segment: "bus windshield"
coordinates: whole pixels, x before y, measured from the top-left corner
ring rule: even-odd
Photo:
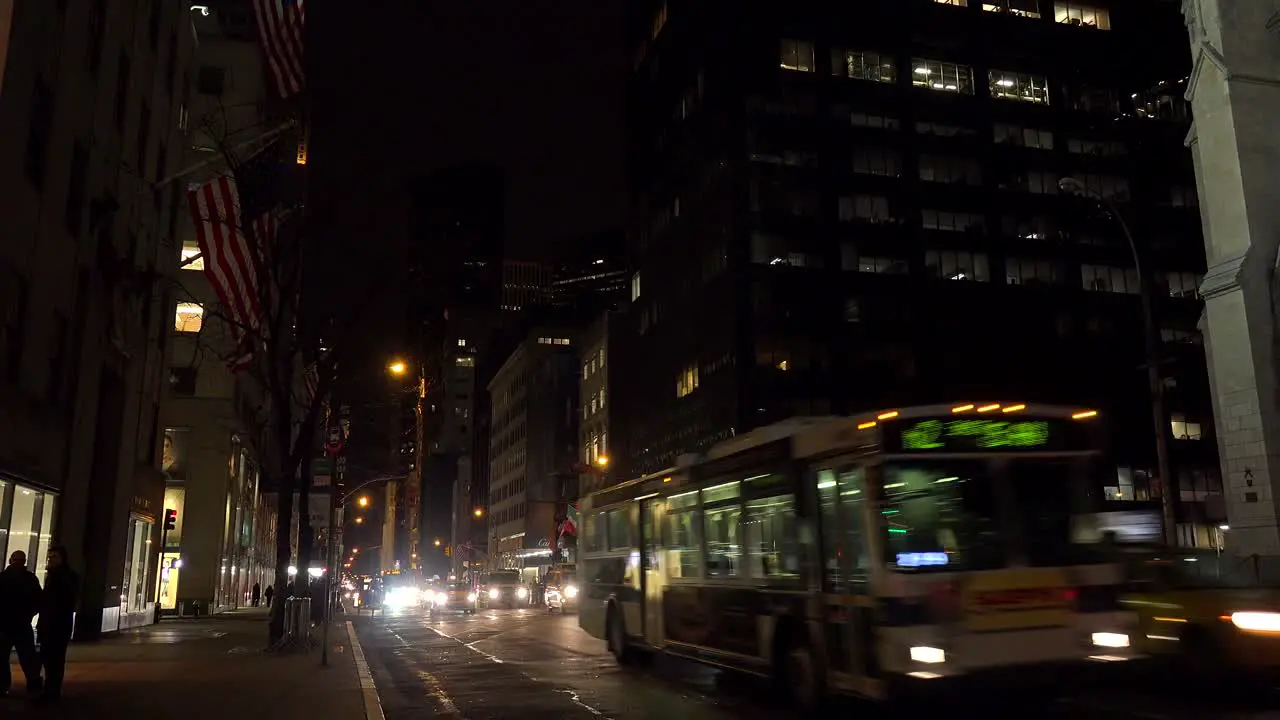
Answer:
[[[514,570],[509,571],[496,571],[488,573],[485,578],[485,584],[490,585],[508,585],[520,583],[519,573]]]
[[[1070,461],[1034,459],[995,462],[988,460],[927,460],[886,463],[883,476],[884,503],[880,510],[884,532],[887,564],[898,571],[933,572],[1004,569],[1017,561],[1033,567],[1041,567],[1102,562],[1103,556],[1088,546],[1072,543],[1071,514],[1085,511],[1074,489],[1078,468]]]

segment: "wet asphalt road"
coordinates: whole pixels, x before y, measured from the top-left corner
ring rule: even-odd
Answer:
[[[619,668],[601,642],[581,631],[575,617],[528,610],[485,610],[474,616],[450,615],[435,618],[417,610],[360,618],[355,624],[388,720],[419,720],[442,718],[462,720],[696,720],[788,718],[796,715],[771,704],[764,681],[740,678],[675,658],[661,658],[641,668]],[[1280,720],[1280,711],[1272,711],[1242,693],[1210,699],[1188,692],[1176,677],[1162,677],[1117,686],[1085,688],[1056,700],[1014,704],[1017,688],[1010,688],[1007,698],[985,698],[984,708],[932,708],[922,717],[973,716],[1061,720]],[[862,703],[839,702],[826,717],[885,717]]]

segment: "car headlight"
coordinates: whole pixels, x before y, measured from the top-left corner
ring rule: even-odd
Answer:
[[[441,592],[435,595],[435,599],[437,603],[443,604],[447,603],[448,598],[447,593]]]
[[[565,595],[569,598],[573,598],[577,596],[579,592],[579,590],[576,586],[570,585],[565,588]]]
[[[930,664],[945,663],[945,653],[942,649],[926,646],[914,646],[909,649],[911,661]]]
[[[468,594],[467,599],[470,602],[475,602],[477,599],[477,594],[473,592],[473,593]]]
[[[1246,611],[1244,612],[1233,612],[1230,616],[1231,623],[1239,629],[1256,632],[1280,632],[1280,613],[1268,612]]]
[[[522,599],[527,597],[528,593],[526,588],[521,587],[517,589],[516,593],[517,597]]]
[[[491,599],[497,599],[499,596],[499,591],[495,589],[491,589],[487,591],[487,596]]]

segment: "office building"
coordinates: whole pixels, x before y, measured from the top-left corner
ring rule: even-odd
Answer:
[[[1167,435],[1182,503],[1179,532],[1185,544],[1214,545],[1221,507],[1210,394],[1197,319],[1205,264],[1191,156],[1182,145],[1191,121],[1183,94],[1188,63],[1184,31],[1176,3],[1097,0],[874,0],[855,4],[803,2],[746,6],[722,1],[641,3],[632,21],[631,251],[636,257],[623,357],[644,359],[636,368],[613,366],[637,401],[627,417],[627,464],[644,471],[671,464],[677,456],[785,417],[845,413],[912,404],[970,400],[1035,401],[1097,407],[1108,419],[1114,481],[1102,481],[1115,506],[1150,514],[1168,482],[1151,479],[1156,465],[1138,279],[1122,217],[1152,283],[1167,415],[1158,426]]]
[[[163,502],[161,396],[167,380],[177,232],[183,184],[169,180],[181,167],[189,122],[187,89],[195,43],[188,6],[156,2],[141,10],[129,3],[98,0],[79,3],[5,3],[0,9],[0,228],[0,385],[0,537],[6,538],[3,552],[26,551],[29,565],[43,580],[46,553],[52,545],[64,545],[83,582],[75,636],[83,639],[152,621]]]
[[[565,514],[565,503],[577,498],[577,478],[574,471],[578,450],[578,362],[570,329],[543,326],[534,327],[503,363],[488,386],[491,408],[488,502],[487,517],[489,531],[488,554],[494,567],[528,569],[527,580],[532,580],[539,569],[565,557],[560,551],[559,524]]]

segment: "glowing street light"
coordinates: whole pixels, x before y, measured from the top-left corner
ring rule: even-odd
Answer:
[[[441,539],[437,538],[436,538],[433,543],[435,547],[440,547],[442,543]]]
[[[366,496],[362,496],[357,500],[357,504],[361,507],[368,507],[369,503],[369,498]]]
[[[601,467],[606,467],[609,463],[610,459],[606,456],[602,455],[597,457],[595,461],[596,464]]]
[[[363,519],[362,517],[359,517],[355,518],[355,523],[358,524],[362,524],[364,520]]]
[[[473,515],[477,518],[484,517],[484,509],[480,507],[476,507],[473,511]]]
[[[352,550],[352,554],[358,554],[359,550],[359,548],[357,547],[353,547]]]
[[[407,371],[408,367],[405,362],[396,360],[387,366],[388,371],[394,375],[404,375]]]

